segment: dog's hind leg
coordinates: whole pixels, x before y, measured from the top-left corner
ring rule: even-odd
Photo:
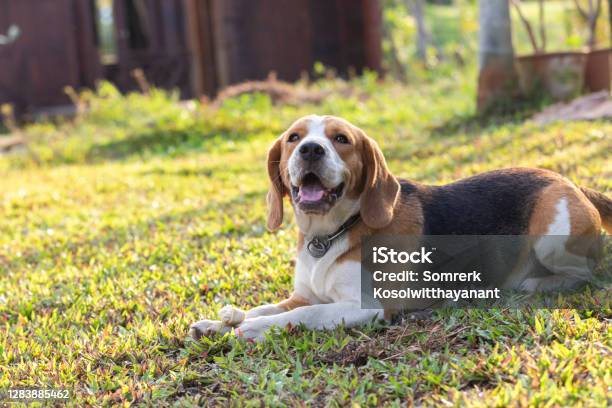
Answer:
[[[535,255],[537,259],[551,275],[541,277],[525,279],[521,285],[521,289],[531,292],[540,291],[565,290],[573,289],[591,280],[594,260],[597,254],[599,240],[594,236],[544,236],[539,238],[534,248]]]
[[[539,236],[533,248],[536,259],[551,275],[543,277],[525,279],[520,285],[521,289],[531,292],[540,291],[549,291],[557,289],[570,289],[590,280],[592,273],[592,267],[591,263],[597,247],[601,222],[598,214],[593,206],[575,186],[569,184],[559,185],[549,186],[535,207],[530,228],[530,235]]]

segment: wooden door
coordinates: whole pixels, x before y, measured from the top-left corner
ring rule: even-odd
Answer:
[[[327,67],[335,68],[340,75],[347,75],[351,69],[358,73],[367,68],[380,71],[381,51],[379,0],[189,0],[190,12],[194,15],[206,17],[192,19],[190,32],[195,51],[193,72],[197,91],[213,94],[218,89],[241,81],[265,79],[273,70],[280,79],[291,81],[298,79],[303,72],[311,72],[315,62],[321,62]]]
[[[115,0],[113,4],[116,29],[117,49],[117,63],[107,67],[107,78],[118,84],[122,90],[137,90],[137,84],[132,76],[132,71],[137,68],[142,69],[148,82],[156,86],[168,89],[179,89],[183,97],[191,96],[190,61],[190,55],[187,43],[187,18],[185,13],[183,0]]]
[[[11,25],[19,28],[19,35],[11,44],[0,45],[0,103],[8,102],[14,104],[19,111],[30,111],[38,107],[69,103],[63,87],[70,86],[76,88],[91,84],[96,76],[96,65],[92,30],[85,32],[86,20],[91,18],[86,7],[87,1],[71,0],[0,0],[0,33],[6,33]]]

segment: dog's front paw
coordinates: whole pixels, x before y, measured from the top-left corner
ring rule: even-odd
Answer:
[[[231,327],[225,326],[221,321],[209,320],[201,320],[191,325],[189,333],[189,336],[196,340],[204,336],[208,337],[217,333],[223,334],[231,331]]]
[[[235,334],[239,337],[248,340],[260,341],[265,338],[264,333],[268,331],[271,328],[272,324],[266,317],[255,318],[246,320],[239,325],[235,330]]]
[[[245,312],[241,310],[230,305],[226,305],[220,310],[218,314],[221,321],[224,325],[231,326],[235,326],[241,323],[245,320],[246,314]]]

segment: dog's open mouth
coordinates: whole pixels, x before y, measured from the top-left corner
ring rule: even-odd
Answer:
[[[342,195],[345,183],[341,183],[337,186],[333,188],[326,188],[316,174],[312,173],[308,173],[303,177],[299,186],[292,186],[292,196],[294,203],[300,207],[304,212],[324,212],[330,209]]]

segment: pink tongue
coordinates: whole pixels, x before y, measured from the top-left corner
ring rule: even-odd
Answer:
[[[300,194],[301,200],[306,201],[318,201],[322,198],[324,194],[324,190],[320,186],[316,185],[311,185],[307,186],[302,186],[300,189]]]

